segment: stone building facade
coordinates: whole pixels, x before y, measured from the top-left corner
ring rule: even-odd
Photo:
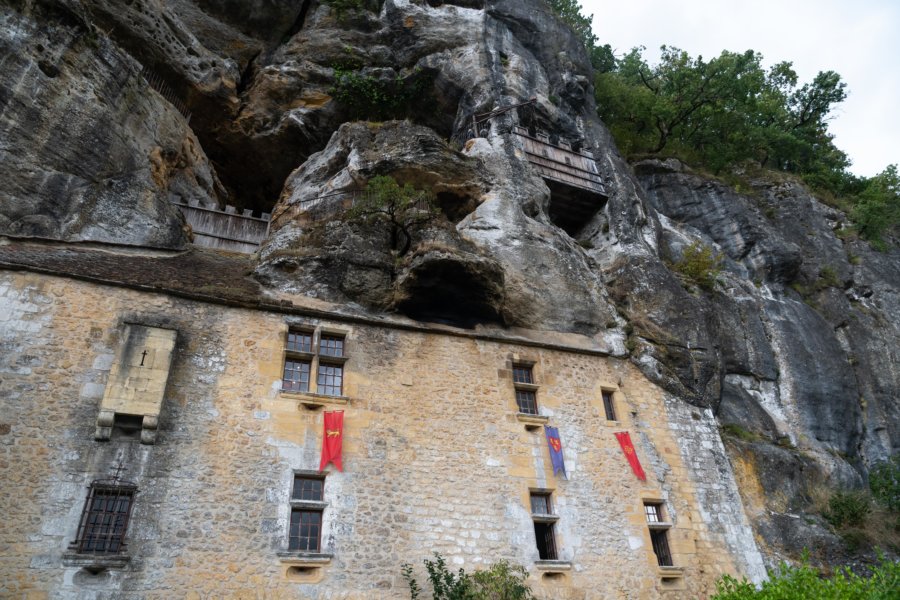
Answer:
[[[476,570],[504,558],[526,567],[539,598],[706,597],[722,573],[762,577],[762,566],[712,414],[667,396],[628,362],[605,355],[572,337],[526,332],[521,335],[357,318],[300,309],[279,311],[235,307],[162,293],[26,271],[0,272],[0,476],[5,491],[0,495],[0,596],[33,598],[403,598],[409,596],[400,565],[411,562],[422,580],[422,560],[439,552],[453,569]],[[130,481],[136,486],[121,552],[101,554],[78,548],[87,494],[95,480]],[[135,374],[149,355],[169,362],[156,419],[134,419],[120,402],[109,423],[111,387],[155,389]],[[307,356],[287,351],[289,332],[311,335],[311,392],[283,391],[285,360]],[[344,410],[342,473],[329,464],[317,480],[325,411]],[[311,508],[321,516],[321,542],[309,552],[289,549],[291,513]],[[530,369],[538,415],[519,414],[513,367]],[[543,424],[559,429],[568,478],[553,474]],[[343,372],[338,395],[315,394],[316,370],[337,363]],[[648,480],[635,477],[613,433],[628,431]],[[296,477],[322,482],[320,503],[291,500]],[[341,361],[323,354],[318,344],[322,335],[344,342]],[[666,537],[673,567],[660,567],[651,536]],[[555,560],[542,560],[536,532],[549,532],[556,546]],[[532,495],[549,501],[548,514],[532,512]],[[664,524],[648,527],[648,506]],[[139,328],[161,336],[133,340]],[[175,340],[168,358],[157,346]]]

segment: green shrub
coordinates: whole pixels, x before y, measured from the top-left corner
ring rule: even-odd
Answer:
[[[488,569],[469,575],[461,567],[455,574],[449,570],[443,557],[435,552],[433,561],[425,558],[424,564],[432,590],[432,600],[531,600],[535,597],[526,582],[528,574],[524,568],[504,560],[494,564]],[[414,576],[412,566],[404,563],[401,570],[402,576],[409,586],[411,600],[417,600],[423,591]]]
[[[428,104],[429,100],[424,98],[433,80],[433,75],[417,69],[405,78],[398,72],[392,77],[377,77],[365,74],[361,71],[344,69],[335,64],[334,71],[334,82],[328,92],[336,101],[347,109],[353,119],[360,120],[381,121],[407,117],[413,110],[413,102]]]
[[[866,517],[871,510],[870,497],[865,492],[855,491],[838,491],[829,497],[828,508],[823,515],[835,528],[844,526],[857,527],[864,525]]]
[[[734,423],[730,423],[722,426],[721,429],[723,433],[742,440],[751,442],[760,440],[760,436],[757,434],[748,430],[742,426]]]
[[[701,288],[708,290],[713,289],[718,275],[721,273],[722,257],[714,253],[712,249],[704,245],[698,241],[694,241],[684,250],[682,259],[672,265],[673,269]]]
[[[900,512],[900,454],[896,454],[891,459],[877,464],[869,471],[869,486],[876,501],[891,510]]]
[[[805,563],[798,567],[793,567],[782,564],[777,573],[770,573],[770,579],[762,584],[760,588],[745,579],[740,581],[733,577],[726,575],[717,582],[717,592],[710,600],[805,600],[809,599],[824,600],[890,600],[898,597],[897,592],[900,587],[900,562],[891,562],[883,558],[879,565],[875,567],[869,577],[858,576],[845,568],[838,568],[831,577],[824,578],[820,576],[819,572]]]

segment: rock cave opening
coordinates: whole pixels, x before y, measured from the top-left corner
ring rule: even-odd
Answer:
[[[502,288],[502,274],[477,270],[472,265],[453,259],[444,258],[430,261],[411,271],[403,285],[403,299],[397,303],[397,310],[415,320],[450,325],[470,329],[480,324],[503,322],[500,312]]]

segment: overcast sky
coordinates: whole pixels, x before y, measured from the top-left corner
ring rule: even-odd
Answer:
[[[848,98],[834,111],[830,129],[835,136],[835,144],[849,155],[853,163],[850,170],[858,175],[871,176],[900,161],[900,0],[758,0],[750,1],[700,0],[581,0],[585,14],[594,14],[594,31],[602,44],[609,43],[619,55],[640,44],[647,47],[646,57],[656,63],[659,45],[669,44],[710,60],[724,50],[739,52],[752,49],[761,53],[767,66],[783,60],[792,61],[802,84],[811,81],[819,71],[836,70],[847,84]]]

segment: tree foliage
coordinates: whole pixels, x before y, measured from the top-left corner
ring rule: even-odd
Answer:
[[[740,53],[725,51],[711,60],[692,56],[678,48],[662,46],[660,63],[651,66],[642,55],[644,48],[636,48],[616,61],[616,68],[596,76],[596,91],[600,116],[611,126],[618,141],[627,153],[659,154],[667,150],[717,172],[740,161],[752,160],[763,166],[799,173],[814,173],[824,161],[826,170],[846,168],[847,157],[833,146],[827,126],[830,111],[846,97],[845,85],[837,74],[831,71],[821,73],[811,82],[798,87],[798,78],[790,63],[783,61],[766,70],[762,64],[763,56],[751,50]]]
[[[449,570],[443,557],[436,553],[433,560],[426,559],[424,563],[432,593],[433,600],[533,600],[534,596],[526,581],[528,574],[524,568],[504,560],[493,564],[490,568],[476,572],[470,575],[461,568],[455,573]],[[404,564],[401,573],[409,586],[411,600],[418,600],[423,590],[413,575],[412,565]]]
[[[864,188],[855,199],[851,214],[862,236],[872,241],[877,247],[884,246],[884,237],[886,233],[894,232],[900,224],[900,179],[896,165],[889,165],[883,172],[868,180]]]
[[[401,187],[391,176],[375,176],[368,181],[366,189],[354,203],[347,216],[350,221],[359,221],[386,227],[390,237],[390,248],[400,256],[404,256],[409,252],[415,233],[438,218],[439,212],[436,207],[433,193],[429,190],[418,190],[408,183]]]
[[[345,69],[335,65],[334,72],[334,82],[328,93],[340,104],[347,109],[352,119],[362,119],[379,121],[408,117],[412,112],[415,104],[423,102],[433,81],[433,73],[417,69],[405,77],[398,72],[380,76],[365,73],[361,70]]]

